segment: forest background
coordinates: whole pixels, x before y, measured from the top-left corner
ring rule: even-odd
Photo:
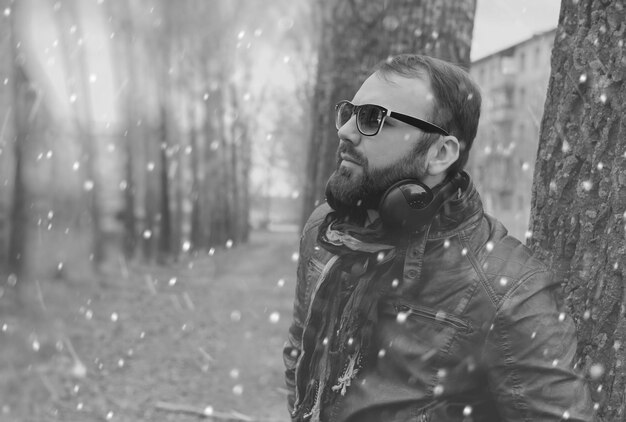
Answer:
[[[624,292],[625,150],[623,66],[624,2],[586,1],[346,1],[159,0],[0,0],[0,277],[1,417],[10,420],[193,420],[200,417],[240,420],[286,420],[279,353],[288,323],[295,280],[298,227],[323,196],[323,186],[333,165],[337,140],[330,112],[335,101],[351,97],[373,63],[399,52],[423,52],[466,66],[538,33],[555,28],[549,83],[535,116],[533,159],[520,159],[506,135],[496,144],[473,146],[500,164],[501,172],[526,176],[506,178],[509,191],[524,191],[510,228],[562,275],[567,300],[580,332],[579,362],[592,381],[599,410],[613,421],[624,417]],[[470,163],[470,171],[481,172],[483,161]],[[485,183],[481,195],[498,198]]]

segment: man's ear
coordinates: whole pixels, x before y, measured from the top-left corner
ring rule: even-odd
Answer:
[[[449,135],[441,138],[434,143],[430,148],[428,152],[428,159],[427,171],[428,175],[435,177],[446,173],[447,169],[454,164],[459,157],[461,145],[458,139],[455,136]]]

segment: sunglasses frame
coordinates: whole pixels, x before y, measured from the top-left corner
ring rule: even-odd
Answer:
[[[342,100],[335,105],[335,118],[336,128],[340,129],[339,120],[338,122],[339,110],[343,105],[348,104],[353,107],[350,118],[354,115],[356,115],[356,126],[359,132],[360,133],[365,136],[374,136],[379,133],[384,123],[386,117],[391,117],[398,120],[429,133],[437,133],[445,136],[449,136],[448,132],[442,128],[430,122],[414,117],[396,112],[391,111],[384,107],[374,104],[353,105],[349,100]],[[372,134],[367,134],[362,131],[359,122],[359,111],[368,106],[374,107],[382,111],[383,116],[378,125],[376,132]]]

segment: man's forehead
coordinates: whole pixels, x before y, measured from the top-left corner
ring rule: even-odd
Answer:
[[[380,105],[397,112],[414,113],[417,111],[422,111],[427,112],[431,110],[433,99],[430,83],[422,78],[410,78],[397,75],[385,75],[384,77],[378,73],[373,73],[363,84],[355,95],[352,102],[358,105],[367,103]]]

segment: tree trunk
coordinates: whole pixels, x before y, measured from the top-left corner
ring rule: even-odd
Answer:
[[[476,0],[423,0],[419,1],[393,0],[386,2],[374,2],[366,0],[320,0],[319,4],[321,20],[320,28],[321,38],[319,45],[317,83],[314,91],[312,129],[310,136],[302,222],[306,220],[317,203],[323,199],[325,184],[335,167],[335,153],[338,141],[331,108],[339,100],[352,98],[375,64],[391,55],[403,53],[421,53],[447,60],[467,68],[470,62],[470,51]]]
[[[9,35],[12,69],[11,79],[13,88],[13,105],[12,110],[15,134],[14,145],[14,159],[13,192],[11,203],[9,244],[8,249],[8,268],[10,273],[20,278],[25,270],[24,265],[26,261],[26,242],[28,231],[28,220],[29,212],[27,204],[28,193],[24,167],[26,146],[29,128],[35,115],[34,110],[36,99],[32,97],[37,95],[31,88],[23,69],[20,64],[24,60],[19,55],[15,33],[15,11],[9,16],[10,24]]]
[[[131,259],[134,257],[138,241],[137,232],[137,225],[135,211],[135,203],[136,187],[134,175],[134,165],[135,161],[133,152],[132,143],[134,139],[126,131],[127,135],[124,140],[125,144],[126,158],[125,168],[126,184],[124,191],[124,201],[123,222],[124,226],[123,243],[123,251],[126,258]]]
[[[168,161],[167,156],[168,136],[168,129],[167,125],[168,113],[163,105],[161,116],[161,123],[159,131],[159,138],[160,142],[159,157],[160,162],[159,175],[160,198],[159,209],[159,227],[158,248],[159,252],[158,259],[158,263],[166,263],[172,252],[172,232],[170,206],[170,185],[168,175]]]
[[[27,118],[29,103],[33,102],[28,100],[29,92],[28,83],[22,70],[16,65],[13,75],[14,95],[14,116],[16,136],[14,143],[14,165],[13,194],[11,203],[10,224],[11,229],[9,239],[8,266],[9,272],[19,277],[22,275],[24,267],[28,227],[27,186],[25,180],[25,171],[24,167],[25,155],[25,144],[27,140],[28,129]]]
[[[552,57],[552,70],[542,125],[533,185],[530,246],[560,277],[563,282],[567,303],[577,324],[579,337],[578,356],[581,368],[591,377],[595,400],[600,403],[599,411],[606,421],[625,420],[626,398],[626,373],[623,367],[626,362],[626,331],[624,283],[624,269],[626,265],[626,119],[626,56],[624,50],[626,12],[623,1],[580,0],[563,2]]]
[[[11,190],[15,173],[13,169],[14,165],[13,155],[10,147],[14,139],[13,95],[0,95],[0,180],[5,180],[5,185],[0,188],[0,268],[8,268],[8,247],[11,228],[10,223],[10,208],[12,203]],[[14,64],[12,48],[13,38],[11,34],[12,27],[11,23],[0,26],[0,56],[10,58],[0,62],[0,74],[4,75],[0,80],[3,85],[7,79],[7,89],[9,83],[13,86],[13,68]],[[0,10],[8,10],[12,12],[10,8],[10,0],[0,0]],[[4,271],[0,270],[0,277],[4,277]],[[10,14],[5,20],[11,19]],[[4,283],[0,282],[0,287]]]
[[[137,83],[138,61],[134,53],[135,35],[135,26],[133,22],[131,6],[125,2],[114,4],[108,1],[105,5],[110,16],[119,16],[116,21],[115,32],[119,34],[113,45],[116,57],[118,57],[120,62],[118,66],[113,67],[114,75],[120,87],[130,86],[134,88],[130,90],[120,88],[123,92],[119,105],[125,116],[125,127],[122,131],[125,155],[124,171],[125,175],[124,204],[122,215],[124,229],[122,246],[124,255],[127,259],[132,259],[135,255],[139,241],[138,228],[139,219],[136,213],[137,206],[141,201],[137,202],[138,186],[136,174],[138,165],[145,165],[141,151],[141,145],[136,124],[138,117],[136,110],[141,108],[134,92],[141,90]]]
[[[101,181],[98,176],[99,152],[97,138],[93,133],[92,124],[93,114],[91,108],[91,90],[88,83],[89,73],[87,58],[84,49],[74,47],[75,43],[68,34],[67,28],[79,21],[78,4],[74,2],[68,2],[68,7],[59,9],[56,21],[61,46],[68,89],[76,98],[73,102],[73,113],[74,123],[79,144],[82,145],[82,158],[84,162],[86,181],[86,198],[89,211],[91,235],[91,257],[94,270],[99,271],[104,259],[104,235],[102,227],[102,206],[100,202]],[[86,29],[80,28],[80,34],[84,34]]]
[[[192,177],[191,196],[191,202],[192,206],[191,213],[191,242],[194,249],[202,247],[207,244],[207,235],[203,217],[205,211],[203,197],[204,199],[204,171],[203,164],[201,160],[202,152],[200,147],[201,143],[199,131],[196,125],[196,120],[195,110],[191,109],[189,110],[191,126],[189,135],[191,152],[190,156]]]

